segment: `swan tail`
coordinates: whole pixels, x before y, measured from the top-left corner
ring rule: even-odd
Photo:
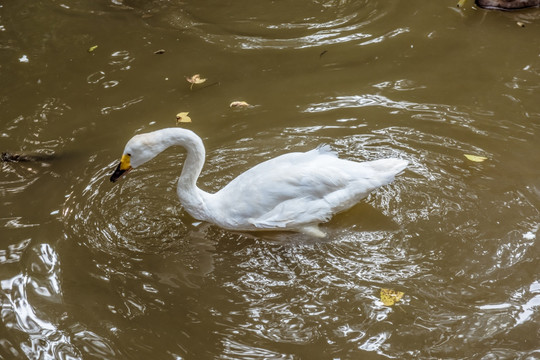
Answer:
[[[371,174],[365,177],[364,179],[369,181],[368,189],[364,189],[366,194],[381,186],[387,185],[394,181],[395,177],[405,170],[409,162],[406,160],[394,158],[390,158],[386,159],[383,159],[362,163],[371,170]],[[362,180],[359,184],[364,184]]]
[[[389,158],[387,159],[382,159],[369,162],[364,164],[369,166],[374,172],[374,179],[378,179],[378,186],[386,185],[394,181],[395,177],[404,171],[407,166],[409,162],[406,160],[394,158]]]
[[[400,174],[407,166],[409,162],[406,160],[394,158],[390,158],[386,159],[382,159],[373,161],[370,162],[370,166],[376,171],[382,173],[386,173],[396,175]]]

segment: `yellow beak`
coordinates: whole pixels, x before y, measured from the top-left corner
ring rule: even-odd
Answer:
[[[128,154],[124,154],[121,159],[121,160],[113,174],[111,175],[110,180],[111,182],[115,182],[117,180],[123,175],[130,171],[132,168],[130,164],[130,155]]]

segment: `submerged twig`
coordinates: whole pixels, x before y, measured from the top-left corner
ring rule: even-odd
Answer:
[[[55,154],[26,154],[16,153],[2,152],[0,157],[3,162],[40,162],[49,161],[55,158]]]

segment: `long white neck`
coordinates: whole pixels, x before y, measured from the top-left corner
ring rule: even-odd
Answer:
[[[201,138],[192,131],[180,128],[171,128],[156,131],[154,133],[158,138],[155,144],[159,144],[159,149],[155,149],[160,152],[171,146],[180,145],[186,149],[187,155],[178,181],[177,192],[184,209],[193,217],[200,220],[207,220],[206,202],[205,201],[210,195],[197,187],[196,183],[205,161],[205,149]]]
[[[177,142],[176,144],[185,147],[187,154],[180,176],[178,180],[177,191],[180,200],[184,208],[190,215],[199,220],[207,220],[207,213],[205,200],[209,194],[198,188],[196,184],[198,178],[202,170],[205,160],[205,149],[201,138],[194,133],[188,130],[178,128],[178,131],[174,137]]]
[[[205,149],[201,138],[189,130],[172,128],[171,131],[171,139],[174,143],[173,145],[179,145],[185,148],[187,152],[187,154],[178,183],[178,187],[189,189],[190,188],[196,188],[196,183],[204,165],[205,157]]]

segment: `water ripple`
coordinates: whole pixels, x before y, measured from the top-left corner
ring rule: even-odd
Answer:
[[[47,244],[41,244],[31,248],[27,259],[28,267],[28,274],[18,274],[11,278],[2,280],[1,284],[0,297],[2,301],[2,322],[8,332],[17,332],[19,338],[23,338],[15,347],[11,346],[11,353],[18,358],[20,350],[27,358],[38,359],[82,359],[80,351],[81,345],[89,336],[79,338],[76,333],[73,337],[69,331],[61,330],[58,324],[60,319],[53,315],[61,312],[58,306],[62,304],[62,292],[60,284],[60,264],[58,256],[53,248]],[[103,344],[107,342],[98,337]],[[44,313],[43,308],[47,308],[49,310]]]
[[[433,342],[432,352],[440,357],[459,346],[464,338],[473,343],[496,339],[506,332],[532,322],[537,299],[535,286],[519,305],[499,308],[500,318],[488,310],[492,301],[488,300],[503,283],[511,282],[517,267],[528,266],[538,230],[539,211],[523,192],[517,191],[497,192],[497,180],[489,174],[496,164],[470,164],[463,157],[464,153],[490,154],[481,147],[446,136],[427,133],[406,127],[388,127],[335,139],[331,127],[321,126],[312,129],[320,141],[329,140],[342,157],[360,160],[397,156],[411,160],[410,168],[393,183],[375,192],[365,202],[323,226],[334,242],[311,244],[291,242],[291,238],[280,243],[257,242],[234,251],[237,269],[223,284],[243,297],[242,305],[229,312],[231,333],[244,331],[255,346],[271,348],[269,344],[308,344],[324,339],[336,350],[333,354],[350,355],[359,349],[390,356],[421,355],[419,338]],[[311,136],[302,128],[286,128],[271,143],[289,149],[305,146]],[[380,287],[399,288],[407,294],[402,303],[405,315],[380,305],[377,297]],[[246,154],[237,157],[247,160],[256,146],[265,154],[266,145],[243,138],[239,143]],[[470,308],[456,305],[464,302],[463,297],[480,300],[484,307],[470,319]],[[232,152],[222,148],[214,161],[218,168],[229,162]],[[410,108],[438,112],[439,106],[417,107],[413,103]],[[454,258],[456,247],[461,248],[459,260]],[[351,309],[349,317],[340,312],[344,308]],[[450,273],[457,285],[446,281]],[[459,114],[459,110],[447,108],[448,112]],[[392,349],[386,346],[391,337]],[[491,257],[490,262],[477,260]],[[400,324],[398,330],[391,324]]]
[[[206,6],[200,6],[196,3],[178,5],[171,3],[164,6],[160,3],[151,11],[152,17],[148,21],[153,24],[160,24],[164,23],[168,26],[193,32],[210,43],[237,50],[274,49],[294,48],[299,49],[343,43],[366,45],[382,41],[410,31],[406,28],[391,29],[382,34],[373,34],[364,30],[365,27],[378,21],[394,9],[391,5],[384,9],[372,1],[348,1],[338,0],[310,1],[289,1],[274,3],[268,8],[257,6],[249,2],[239,2],[225,6],[217,3],[212,12],[208,12]],[[291,11],[291,8],[302,8],[299,12]],[[295,18],[293,14],[303,14]]]
[[[145,195],[151,188],[162,187],[171,189],[171,183],[163,183],[158,175],[148,172],[146,176],[143,169],[135,180],[126,179],[127,181],[119,186],[114,186],[108,181],[113,163],[93,175],[88,183],[81,193],[71,193],[64,207],[63,214],[66,222],[73,222],[73,231],[88,234],[89,246],[96,249],[107,249],[107,251],[116,252],[125,249],[136,252],[143,252],[158,246],[167,248],[174,245],[172,240],[183,233],[186,228],[178,219],[180,213],[179,204],[173,187],[172,191],[164,191],[160,198],[150,198]],[[92,210],[96,204],[100,204],[101,213],[96,213]]]

